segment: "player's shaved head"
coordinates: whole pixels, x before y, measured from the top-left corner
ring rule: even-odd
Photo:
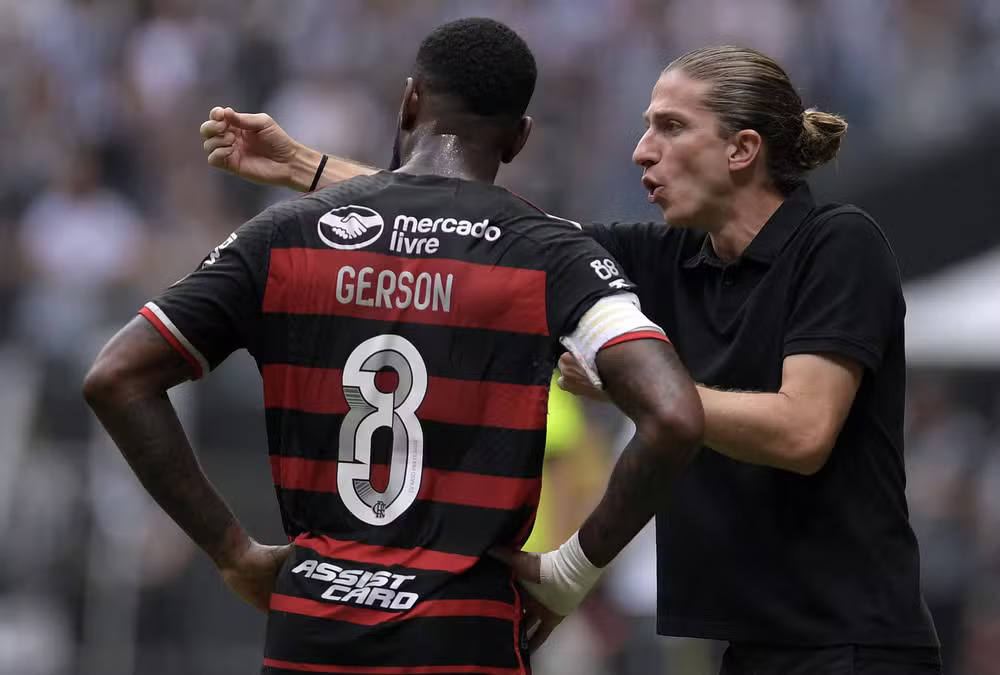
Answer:
[[[443,24],[430,33],[420,44],[414,66],[413,77],[408,81],[400,113],[399,126],[390,169],[398,168],[412,147],[413,136],[420,128],[433,134],[453,135],[504,162],[509,162],[521,149],[530,131],[530,119],[524,116],[536,85],[537,69],[533,54],[523,39],[509,27],[495,20],[486,18],[466,18]]]
[[[466,18],[447,23],[437,28],[422,41],[416,58],[415,71],[416,78],[430,94],[449,98],[466,113],[486,117],[506,117],[516,122],[525,113],[536,85],[537,69],[533,54],[522,38],[510,28],[495,20],[484,18]]]

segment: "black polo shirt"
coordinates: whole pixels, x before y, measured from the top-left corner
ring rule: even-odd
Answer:
[[[675,487],[665,509],[657,516],[659,633],[746,642],[816,646],[847,643],[892,646],[936,646],[938,641],[919,588],[918,546],[909,522],[904,492],[903,433],[905,373],[903,321],[905,309],[896,261],[883,233],[870,216],[853,206],[817,205],[804,185],[784,202],[739,258],[725,264],[717,257],[706,233],[656,223],[595,225],[587,230],[619,260],[628,276],[637,283],[644,312],[664,328],[695,380],[712,387],[763,392],[779,391],[783,358],[798,353],[837,353],[861,363],[865,370],[858,394],[826,466],[812,476],[738,462],[706,448]]]

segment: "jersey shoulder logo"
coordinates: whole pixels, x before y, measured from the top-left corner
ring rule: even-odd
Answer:
[[[325,244],[335,249],[346,250],[360,249],[368,246],[378,240],[384,229],[384,220],[379,213],[367,207],[354,205],[350,205],[333,209],[322,216],[318,222],[318,235]]]

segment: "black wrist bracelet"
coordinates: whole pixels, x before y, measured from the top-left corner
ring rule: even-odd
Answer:
[[[329,158],[327,155],[323,155],[313,179],[312,183],[308,191],[311,192],[315,190]]]

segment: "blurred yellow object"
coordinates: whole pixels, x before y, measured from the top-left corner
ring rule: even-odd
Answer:
[[[594,436],[588,426],[581,404],[577,398],[559,388],[556,382],[557,372],[551,382],[548,406],[545,453],[540,500],[534,527],[523,549],[528,551],[543,552],[556,548],[578,528],[591,504],[591,499],[603,485],[605,453],[598,452],[600,445],[594,443]]]

